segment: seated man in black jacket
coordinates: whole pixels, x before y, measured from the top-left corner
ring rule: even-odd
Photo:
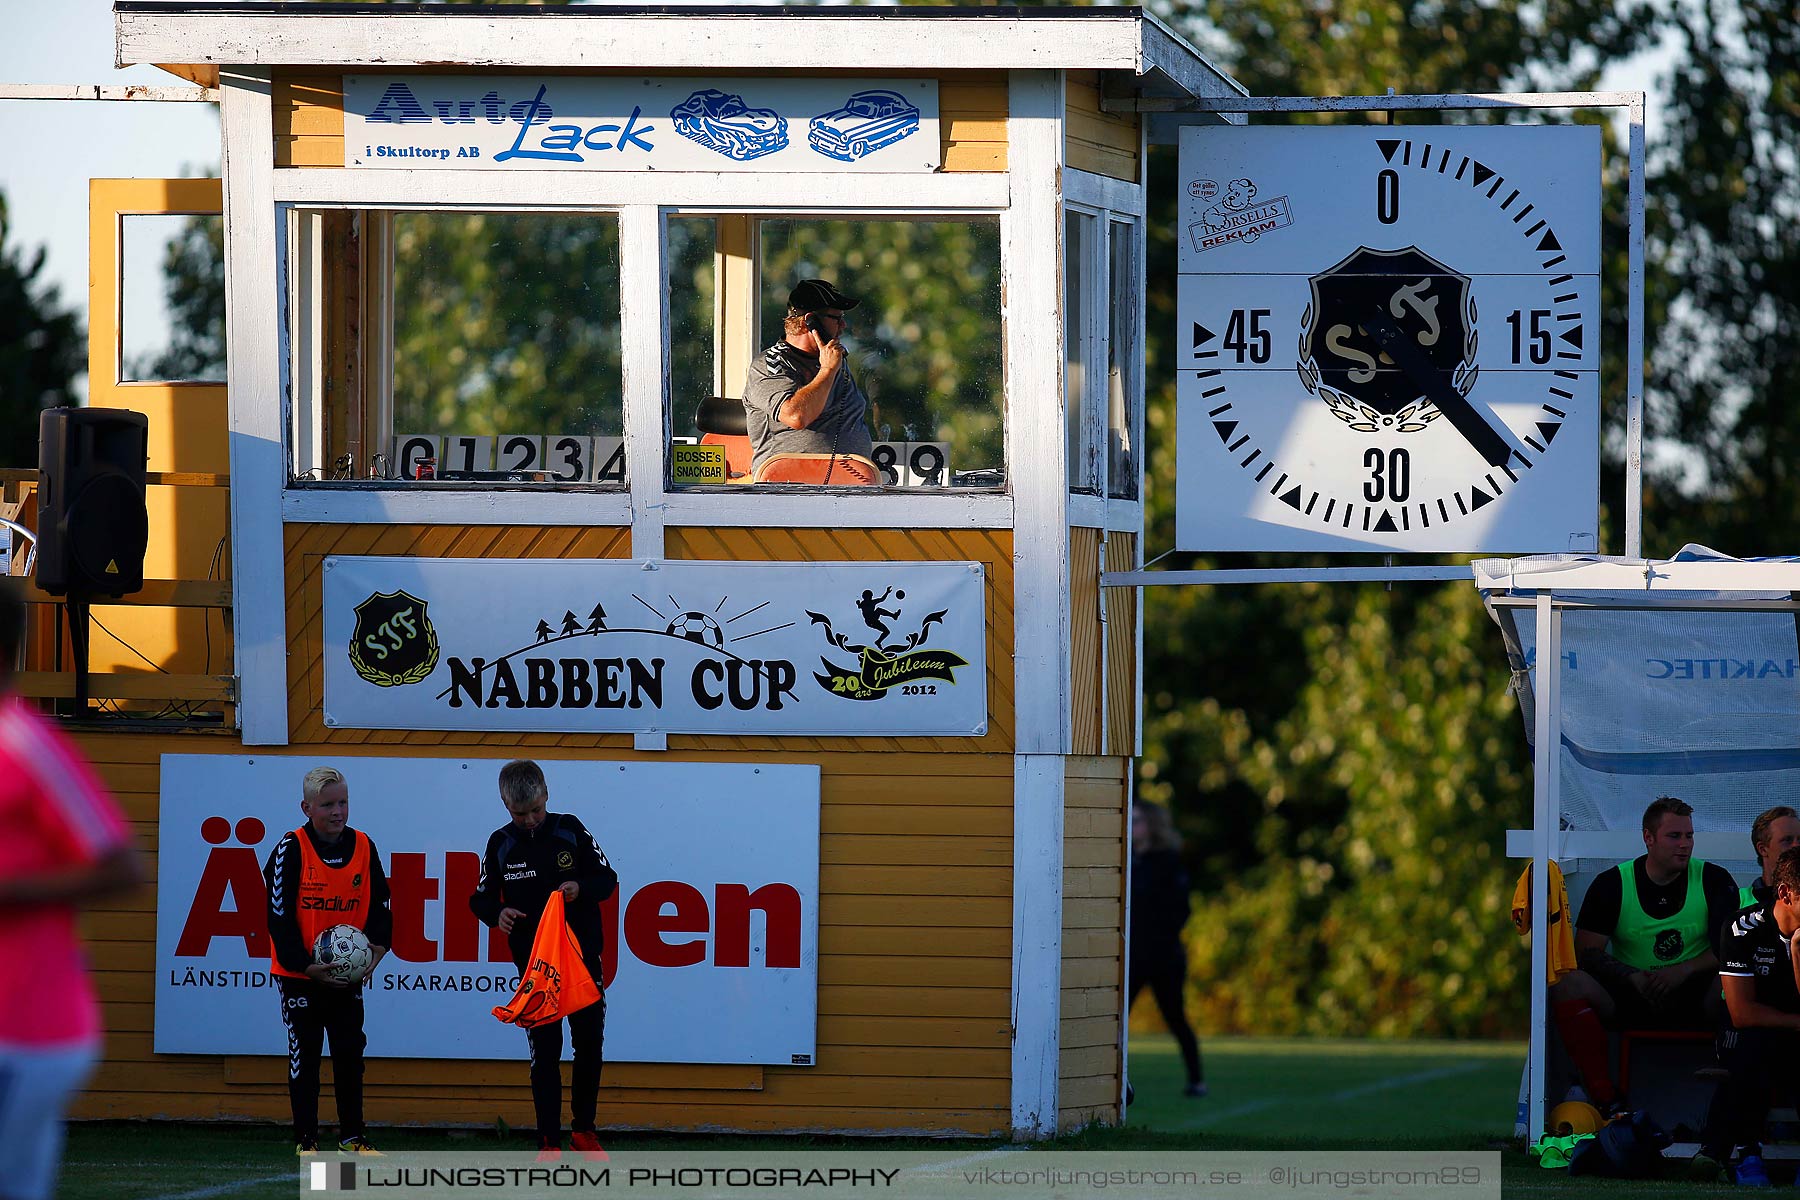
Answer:
[[[1724,930],[1720,952],[1720,976],[1730,1019],[1719,1039],[1720,1061],[1729,1074],[1712,1101],[1702,1139],[1702,1155],[1723,1166],[1735,1146],[1743,1149],[1734,1180],[1741,1185],[1768,1187],[1769,1180],[1760,1158],[1760,1138],[1772,1099],[1784,1105],[1800,1102],[1800,983],[1791,943],[1800,928],[1800,846],[1783,852],[1765,876],[1773,889],[1759,905],[1741,910]]]
[[[512,819],[489,837],[476,890],[470,895],[470,907],[479,919],[506,934],[515,965],[523,973],[545,905],[553,889],[563,892],[568,926],[582,949],[582,958],[597,985],[603,985],[602,952],[604,934],[598,906],[616,889],[617,876],[595,839],[575,816],[546,812],[548,790],[543,772],[534,761],[509,761],[499,773],[499,792]],[[601,1076],[605,1001],[603,992],[600,1000],[567,1016],[573,1050],[571,1146],[578,1151],[597,1152],[602,1149],[595,1133],[598,1090]],[[529,1028],[530,1076],[541,1152],[560,1150],[562,1020]]]

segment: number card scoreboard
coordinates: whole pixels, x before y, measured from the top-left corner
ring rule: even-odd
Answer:
[[[1592,126],[1189,127],[1180,134],[1177,543],[1181,549],[1210,551],[1539,552],[1595,549],[1598,528],[1600,135]]]

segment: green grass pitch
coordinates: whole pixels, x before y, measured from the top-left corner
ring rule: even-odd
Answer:
[[[1203,1042],[1210,1095],[1196,1100],[1182,1095],[1180,1059],[1166,1036],[1133,1039],[1130,1071],[1137,1096],[1123,1127],[1080,1131],[1044,1144],[1054,1149],[1258,1150],[1503,1150],[1504,1195],[1557,1197],[1628,1196],[1641,1200],[1732,1195],[1734,1188],[1675,1180],[1649,1183],[1569,1179],[1563,1172],[1542,1170],[1510,1141],[1523,1044],[1214,1038]],[[96,1123],[71,1126],[59,1198],[73,1200],[288,1200],[296,1194],[297,1165],[284,1127]],[[678,1137],[613,1132],[602,1139],[612,1149],[882,1148],[891,1150],[994,1147],[996,1143],[882,1139]],[[372,1132],[381,1148],[399,1150],[528,1150],[526,1139],[501,1140],[493,1131],[440,1131],[376,1127]],[[526,1122],[528,1112],[495,1115]]]

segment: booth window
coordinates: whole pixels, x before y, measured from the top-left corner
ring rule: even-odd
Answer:
[[[1137,499],[1137,416],[1142,394],[1143,351],[1139,341],[1142,295],[1136,261],[1134,225],[1121,221],[1108,221],[1109,309],[1107,392],[1107,468],[1108,496],[1120,499]]]
[[[700,269],[695,237],[703,222],[672,218],[669,231],[672,430],[697,436],[704,446],[724,446],[724,479],[683,472],[682,448],[673,455],[673,485],[866,486],[890,490],[1004,487],[1004,391],[999,224],[994,218],[878,218],[824,219],[722,216],[710,224],[716,250],[711,271]],[[862,426],[849,434],[854,446],[827,445],[820,453],[758,453],[743,404],[750,368],[783,339],[787,300],[797,281],[821,277],[857,301],[842,339],[853,378],[868,401]],[[693,394],[697,379],[689,363],[716,362],[713,391]]]
[[[1094,394],[1094,372],[1100,360],[1091,318],[1094,298],[1088,294],[1094,273],[1089,266],[1096,236],[1096,217],[1070,210],[1065,211],[1063,325],[1065,349],[1065,420],[1068,487],[1073,492],[1097,494],[1099,490],[1099,463],[1091,417],[1097,398]]]
[[[289,307],[295,351],[293,473],[304,480],[379,481],[438,487],[511,485],[624,486],[618,222],[606,213],[384,212],[296,211],[290,241],[295,284]]]
[[[223,382],[225,374],[224,335],[223,218],[216,214],[166,215],[132,215],[122,218],[119,335],[119,382]]]

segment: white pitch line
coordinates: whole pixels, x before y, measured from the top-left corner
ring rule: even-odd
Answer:
[[[1463,1075],[1481,1069],[1486,1063],[1467,1063],[1459,1065],[1432,1069],[1346,1089],[1320,1097],[1312,1104],[1348,1101],[1386,1090]],[[1194,1128],[1283,1106],[1290,1101],[1272,1098],[1250,1102],[1230,1108],[1199,1115],[1192,1119],[1166,1128],[1181,1129]]]
[[[171,1193],[149,1198],[149,1200],[204,1200],[264,1184],[286,1181],[292,1183],[299,1179],[296,1170],[285,1173],[244,1179],[235,1182],[199,1189],[175,1193]]]

